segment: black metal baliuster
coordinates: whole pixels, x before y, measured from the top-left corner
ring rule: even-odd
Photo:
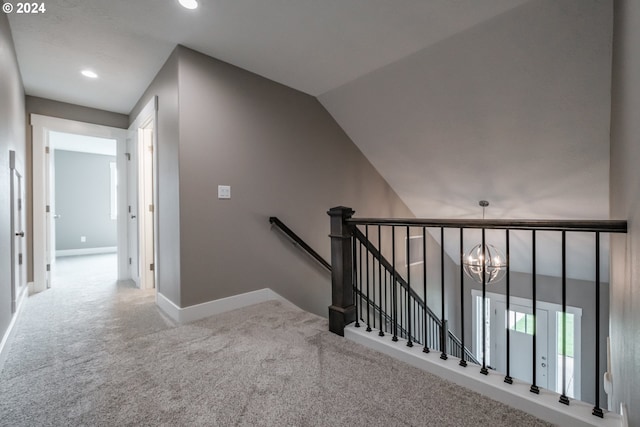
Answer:
[[[337,206],[329,211],[332,218],[332,236],[352,236],[351,249],[373,259],[383,271],[384,281],[379,273],[378,292],[368,293],[356,292],[360,318],[370,311],[380,317],[379,326],[380,332],[392,330],[394,340],[403,339],[409,344],[423,344],[423,351],[439,350],[443,359],[450,355],[460,358],[460,365],[465,366],[467,361],[481,365],[480,373],[485,374],[492,369],[485,338],[476,350],[482,357],[480,363],[449,330],[447,316],[445,312],[445,299],[450,299],[453,289],[448,284],[445,289],[444,264],[445,228],[459,229],[461,265],[464,254],[464,229],[476,229],[482,232],[482,246],[485,248],[485,230],[501,230],[505,231],[506,255],[506,310],[510,313],[511,301],[514,296],[511,280],[511,262],[510,233],[517,230],[531,231],[531,291],[534,320],[538,303],[536,231],[562,232],[562,339],[560,343],[563,359],[567,358],[566,318],[567,308],[567,273],[566,232],[591,233],[595,235],[595,376],[595,404],[592,415],[603,417],[604,412],[600,406],[601,383],[600,378],[600,306],[601,302],[600,251],[600,234],[627,233],[627,222],[622,220],[469,220],[432,219],[353,218],[354,210]],[[427,257],[426,228],[433,228],[435,238],[440,247],[438,251],[434,251],[429,259],[440,262],[440,296],[433,304],[439,304],[441,312],[437,317],[414,290],[421,288],[426,300],[427,288]],[[423,281],[414,278],[410,265],[412,247],[409,243],[412,229],[420,229],[423,238],[422,271]],[[530,332],[532,336],[531,392],[537,394],[541,391],[536,377],[538,341],[537,321],[533,321]],[[459,303],[461,336],[465,335],[464,325],[468,322],[464,308],[469,302],[464,299],[466,290],[462,264],[459,273]],[[504,381],[507,385],[514,383],[511,359],[517,355],[511,352],[511,326],[507,325],[503,332],[506,336],[506,369]],[[562,371],[562,389],[560,403],[569,404],[570,400],[567,394],[567,373]],[[397,227],[406,227],[406,245],[398,245],[395,232]],[[371,226],[378,228],[377,248],[368,238],[366,231]],[[487,277],[482,273],[482,306],[487,307]],[[390,241],[385,237],[384,252],[390,255],[391,263],[384,258],[381,241],[383,234],[380,229],[386,229],[391,237]],[[406,272],[407,280],[397,271],[400,267]],[[405,248],[398,256],[396,246]],[[343,285],[353,288],[355,283],[350,284],[343,281]],[[484,326],[481,334],[488,339]],[[486,318],[486,310],[482,309],[482,318]],[[342,224],[337,224],[336,218],[342,218]],[[454,283],[458,278],[446,278]],[[335,258],[340,259],[341,254],[337,253]],[[341,246],[332,243],[332,248]],[[436,236],[439,228],[439,242]],[[343,333],[338,328],[335,333]]]
[[[595,238],[595,403],[592,414],[603,418],[604,412],[600,406],[600,294],[601,290],[600,263],[600,233],[627,233],[627,222],[614,220],[477,220],[353,218],[353,209],[339,206],[328,211],[331,218],[331,264],[323,258],[275,216],[268,220],[332,274],[332,304],[329,308],[329,330],[343,336],[345,326],[353,322],[366,321],[368,332],[377,326],[379,335],[391,334],[393,341],[406,340],[408,345],[421,344],[426,354],[432,349],[441,351],[440,357],[446,360],[448,354],[460,358],[460,365],[464,367],[468,361],[482,366],[481,373],[487,374],[486,340],[482,340],[482,360],[478,361],[473,353],[464,347],[464,328],[461,333],[463,340],[458,339],[449,329],[445,311],[444,261],[445,228],[459,229],[461,261],[464,254],[463,241],[463,229],[478,229],[482,231],[482,243],[484,248],[486,229],[505,230],[507,266],[506,279],[506,311],[510,309],[511,286],[510,279],[510,230],[531,230],[532,262],[532,295],[533,313],[536,313],[537,292],[536,273],[536,231],[562,232],[562,348],[563,360],[567,358],[566,329],[567,297],[566,246],[566,232],[594,233]],[[427,228],[440,229],[440,267],[441,315],[437,316],[426,304],[427,284]],[[423,241],[422,267],[424,300],[414,289],[421,289],[408,281],[415,280],[410,271],[411,258],[410,233],[411,228],[421,229]],[[402,252],[398,260],[396,252],[396,227],[406,227],[406,242],[404,251],[408,279],[406,281],[396,267],[402,265]],[[540,391],[536,379],[537,322],[532,323],[532,383],[529,391],[536,394]],[[513,384],[511,375],[510,328],[505,329],[507,347],[505,384]],[[388,228],[391,239],[384,244],[391,247],[391,262],[382,255],[383,227]],[[568,404],[566,372],[562,372],[561,403]],[[460,270],[460,306],[464,307],[465,281],[461,262]],[[377,247],[369,238],[369,229],[372,225],[377,231]],[[486,277],[483,273],[482,293],[484,307],[486,296]],[[460,324],[465,325],[464,308],[460,313]]]
[[[362,232],[356,228],[351,234],[356,243],[351,244],[352,252],[349,257],[353,260],[350,276],[350,283],[354,284],[353,289],[353,308],[355,325],[358,326],[363,314],[363,305],[369,308],[380,318],[379,335],[384,336],[385,327],[397,340],[398,335],[405,338],[410,334],[398,320],[398,312],[394,307],[397,303],[397,286],[393,286],[394,290],[387,293],[391,283],[398,283],[408,296],[406,301],[413,301],[418,310],[422,312],[424,328],[420,335],[415,331],[411,331],[412,341],[424,345],[424,351],[428,354],[429,348],[427,339],[428,331],[428,325],[431,325],[431,341],[439,344],[444,341],[451,353],[457,357],[463,357],[474,363],[479,363],[474,356],[468,349],[463,347],[460,341],[441,321],[413,289],[409,287],[407,281],[395,270],[395,266],[382,256]],[[362,286],[363,276],[362,267],[358,268],[363,253],[357,247],[361,247],[378,263],[379,275],[379,295],[381,299],[384,289],[384,299],[378,305],[363,292]],[[329,271],[333,272],[332,266],[277,217],[270,217],[269,222],[280,230],[298,246],[305,251]],[[444,338],[439,337],[443,330],[447,331]],[[378,242],[382,235],[378,229]],[[427,253],[425,245],[423,256]],[[424,266],[426,273],[426,262]],[[384,285],[382,280],[384,274]]]

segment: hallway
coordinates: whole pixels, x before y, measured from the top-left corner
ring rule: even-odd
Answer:
[[[57,265],[58,274],[67,273],[68,280],[29,298],[18,321],[16,335],[0,378],[0,426],[111,426],[134,425],[353,426],[435,425],[444,426],[542,426],[547,424],[528,415],[329,333],[326,320],[285,303],[272,301],[211,317],[191,324],[176,326],[161,313],[154,303],[154,291],[141,291],[129,285],[116,282],[107,258],[93,257],[86,279],[77,274],[76,259],[65,259]]]
[[[110,379],[107,373],[110,364],[116,363],[118,355],[125,353],[127,343],[137,338],[173,327],[172,323],[161,314],[154,304],[155,290],[141,291],[127,283],[117,283],[116,254],[58,258],[52,270],[52,289],[31,296],[26,301],[16,326],[17,330],[3,370],[0,374],[0,393],[3,397],[0,407],[0,425],[51,425],[74,424],[73,417],[83,412],[84,398],[95,392]]]

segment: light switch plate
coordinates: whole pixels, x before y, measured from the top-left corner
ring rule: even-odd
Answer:
[[[231,187],[228,185],[219,185],[218,188],[218,199],[230,199],[231,197]]]

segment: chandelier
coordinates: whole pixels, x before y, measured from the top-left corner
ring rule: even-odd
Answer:
[[[506,275],[507,260],[503,253],[493,245],[481,242],[473,247],[469,252],[463,255],[463,267],[466,274],[475,281],[480,284],[488,284],[500,281]],[[483,220],[485,216],[485,208],[489,206],[489,202],[482,199],[479,203],[483,210]]]

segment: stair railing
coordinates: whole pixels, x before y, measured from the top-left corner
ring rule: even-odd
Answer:
[[[433,333],[427,334],[432,339],[429,345],[433,348],[439,348],[440,336],[442,325],[441,321],[430,308],[426,306],[421,297],[415,291],[410,290],[411,303],[415,305],[414,313],[417,317],[424,318],[426,308],[427,325]],[[331,265],[277,217],[270,217],[269,222],[286,235],[295,245],[299,247],[324,267],[331,272]],[[390,330],[395,325],[400,337],[406,338],[409,332],[405,328],[405,322],[394,324],[393,319],[386,311],[377,305],[375,301],[369,300],[365,294],[354,288],[357,297],[367,305],[374,313],[376,319],[382,319],[386,331]],[[391,265],[379,252],[375,247],[359,230],[355,228],[355,236],[380,262],[386,273],[392,276],[394,271]],[[449,329],[447,339],[447,347],[452,355],[462,358],[462,343]],[[408,284],[400,274],[396,272],[395,276],[398,283],[403,289],[408,290]],[[464,348],[465,359],[480,364],[468,348]],[[411,336],[413,341],[417,343],[422,343],[421,336],[414,331]]]
[[[411,342],[423,345],[424,352],[428,352],[432,349],[441,349],[441,331],[446,331],[446,347],[451,355],[477,364],[481,364],[469,349],[463,346],[461,340],[447,327],[443,328],[442,320],[425,303],[422,297],[413,289],[409,285],[400,273],[395,268],[380,252],[368,238],[359,228],[355,227],[353,231],[357,249],[359,244],[360,250],[371,255],[373,261],[377,261],[379,266],[377,278],[377,284],[380,296],[383,298],[382,289],[390,289],[395,286],[393,279],[406,293],[400,298],[408,298],[408,305],[413,306],[411,311],[413,318],[409,320],[404,317],[400,319],[399,328],[400,338],[409,339],[408,332],[405,327],[410,323],[412,324]],[[376,321],[384,327],[378,327],[380,331],[389,333],[391,322],[383,322],[379,317],[373,316],[373,326],[376,327]],[[355,287],[355,292],[359,298],[363,298],[364,294]],[[432,332],[428,334],[423,332],[428,329]],[[376,283],[370,283],[371,287],[376,287]],[[464,347],[464,357],[462,351]]]
[[[468,361],[479,362],[481,374],[488,375],[486,326],[482,326],[481,357],[479,361],[472,360],[470,353],[454,349],[465,349],[465,302],[464,243],[463,234],[466,229],[477,229],[482,231],[481,247],[485,247],[485,230],[502,230],[505,234],[507,264],[506,271],[506,313],[510,313],[510,256],[509,237],[513,230],[530,230],[532,245],[532,299],[534,318],[536,312],[536,231],[560,232],[562,237],[562,331],[567,331],[567,288],[566,233],[571,232],[585,232],[595,234],[594,290],[595,308],[595,402],[592,414],[602,418],[604,413],[600,405],[600,351],[603,344],[600,338],[601,273],[600,268],[600,238],[602,233],[627,233],[627,221],[605,220],[457,220],[435,219],[385,219],[353,218],[354,210],[340,206],[329,210],[331,228],[332,290],[332,304],[329,308],[329,327],[332,332],[342,336],[346,326],[354,322],[358,328],[361,321],[369,332],[376,330],[379,335],[391,334],[393,341],[404,340],[410,348],[416,343],[423,345],[423,351],[428,352],[432,349],[440,350],[440,359],[447,360],[451,354],[459,359],[459,365],[466,369]],[[449,290],[445,285],[445,229],[459,229],[460,249],[459,267],[460,297],[460,340],[450,334],[445,303]],[[440,292],[440,322],[429,322],[431,317],[439,318],[429,308],[427,285],[427,227],[430,231],[439,230]],[[417,284],[411,279],[410,230],[421,229],[423,238],[422,263],[422,277]],[[559,402],[566,405],[571,404],[567,394],[566,333],[562,333],[562,391]],[[536,329],[534,325],[532,336],[532,383],[529,390],[536,395],[540,393],[536,378]],[[391,262],[382,255],[382,248],[371,243],[368,232],[372,229],[380,246],[383,227],[388,236],[387,244]],[[506,327],[506,370],[504,383],[513,384],[510,368],[510,327]],[[487,274],[482,265],[482,325],[486,325],[487,289]],[[399,229],[406,238],[406,244],[400,250],[401,256],[397,257],[396,235]],[[406,280],[397,272],[400,264],[406,267]]]

